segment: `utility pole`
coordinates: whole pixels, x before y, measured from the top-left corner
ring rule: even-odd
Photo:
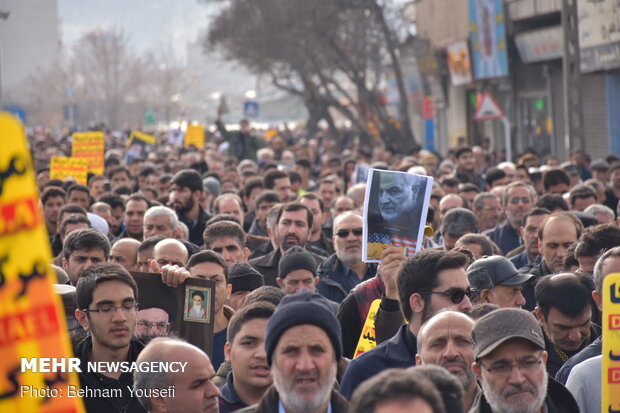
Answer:
[[[583,149],[584,133],[582,102],[582,90],[580,60],[579,35],[577,5],[577,0],[562,0],[562,9],[561,16],[563,35],[563,81],[564,103],[564,121],[565,143],[568,152],[575,149]]]

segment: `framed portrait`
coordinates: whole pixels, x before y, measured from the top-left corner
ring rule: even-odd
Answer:
[[[183,320],[190,322],[210,323],[211,319],[210,317],[211,313],[210,308],[212,304],[211,289],[203,287],[186,285],[185,288],[184,313]]]
[[[162,283],[160,274],[149,273],[131,272],[138,286],[140,309],[137,322],[142,322],[136,325],[137,329],[147,330],[152,335],[166,335],[171,334],[182,338],[202,349],[208,354],[212,356],[214,325],[215,282],[210,280],[190,278],[177,288],[169,287]]]

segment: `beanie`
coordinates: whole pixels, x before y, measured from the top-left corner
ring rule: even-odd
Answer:
[[[272,317],[269,319],[266,332],[265,347],[267,358],[267,362],[271,367],[273,353],[281,336],[289,329],[296,326],[308,324],[316,326],[324,330],[332,343],[337,362],[340,361],[342,350],[341,330],[340,325],[327,300],[318,294],[304,290],[297,293],[285,296],[277,307]]]
[[[290,272],[301,269],[311,271],[316,277],[317,264],[312,254],[303,248],[298,246],[294,246],[290,248],[281,256],[278,267],[278,278],[284,279]]]
[[[228,279],[228,283],[232,285],[232,293],[240,291],[252,291],[264,285],[264,277],[247,262],[243,261],[239,261],[232,264],[229,268]]]

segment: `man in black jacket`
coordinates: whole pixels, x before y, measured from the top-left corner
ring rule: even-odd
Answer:
[[[278,266],[280,259],[286,250],[294,246],[306,247],[310,229],[313,223],[313,216],[309,209],[303,204],[296,202],[292,202],[283,205],[279,211],[274,229],[275,233],[275,238],[279,247],[266,255],[249,260],[250,265],[264,276],[265,285],[277,286]],[[321,264],[325,257],[312,253],[317,268]]]
[[[144,345],[133,337],[136,320],[137,306],[137,286],[130,274],[120,265],[113,263],[103,263],[88,268],[78,282],[76,290],[77,302],[76,318],[81,325],[90,335],[78,343],[74,351],[79,360],[82,371],[79,375],[81,389],[87,393],[83,399],[88,413],[108,413],[112,412],[133,413],[141,413],[145,412],[130,391],[133,381],[131,373],[117,371],[97,372],[89,371],[88,362],[135,362]]]
[[[173,178],[171,189],[169,206],[173,208],[177,213],[179,220],[187,226],[189,230],[189,241],[199,246],[203,244],[203,233],[206,226],[206,222],[212,217],[201,207],[199,202],[203,191],[203,183],[199,173],[195,170],[188,169],[179,171]]]

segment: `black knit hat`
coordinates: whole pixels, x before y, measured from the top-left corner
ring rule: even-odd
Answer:
[[[310,271],[316,276],[317,264],[312,254],[303,248],[298,246],[295,246],[290,248],[284,253],[280,259],[278,267],[278,278],[284,279],[290,272],[302,269]]]
[[[252,291],[264,285],[264,277],[247,262],[243,261],[239,261],[232,264],[229,268],[228,279],[228,283],[232,285],[232,293],[240,291]]]
[[[342,347],[341,330],[340,325],[335,315],[331,309],[326,299],[318,294],[305,290],[297,293],[285,296],[277,307],[272,317],[269,319],[266,333],[265,346],[267,357],[267,362],[271,367],[273,354],[280,338],[284,332],[293,327],[300,325],[308,324],[316,326],[324,330],[330,339],[334,348],[336,361],[340,360],[342,352]]]

